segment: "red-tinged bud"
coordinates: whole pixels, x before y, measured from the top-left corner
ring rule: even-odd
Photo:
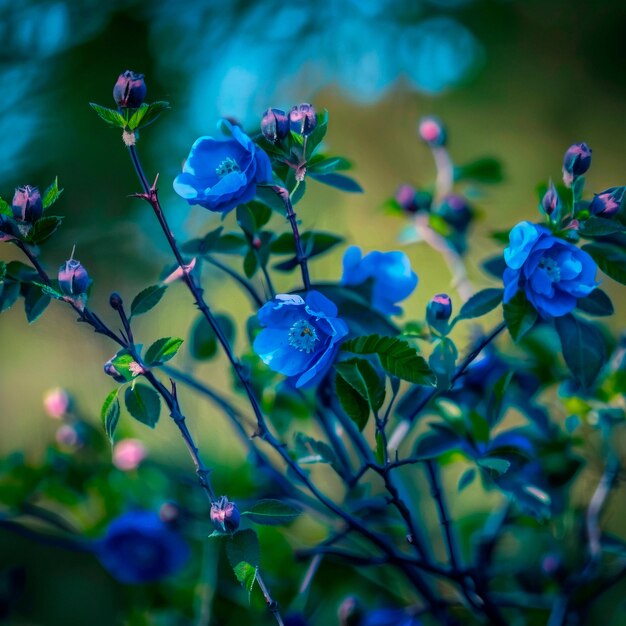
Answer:
[[[62,293],[68,296],[79,296],[85,293],[89,285],[90,281],[87,271],[77,259],[70,259],[63,264],[59,269],[58,278],[59,286]]]
[[[264,114],[261,121],[261,131],[265,138],[272,143],[276,143],[288,135],[290,130],[290,123],[289,116],[282,110],[274,108],[268,108]]]
[[[147,90],[143,74],[139,74],[129,70],[125,70],[118,78],[113,90],[113,98],[118,106],[124,108],[137,108],[141,106],[145,98]]]
[[[37,187],[32,187],[27,185],[22,187],[17,188],[13,197],[12,206],[13,215],[17,220],[32,223],[41,217],[43,213],[43,204],[40,192]]]
[[[303,103],[292,108],[289,114],[290,130],[303,136],[307,136],[311,134],[317,125],[317,119],[314,107],[311,104]]]
[[[445,145],[447,140],[447,134],[443,124],[439,118],[432,116],[428,116],[421,119],[418,126],[418,132],[421,139],[431,147],[440,147]]]
[[[222,532],[234,533],[238,528],[240,523],[240,514],[235,504],[229,501],[226,496],[222,496],[219,500],[213,503],[211,507],[210,516],[211,520],[216,528]]]

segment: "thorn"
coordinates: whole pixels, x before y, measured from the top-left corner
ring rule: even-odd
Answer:
[[[157,173],[153,184],[151,188],[152,193],[153,192],[156,192],[157,188],[157,185],[160,173]]]
[[[171,388],[171,392],[174,399],[175,400],[177,400],[177,390],[175,381],[171,378],[170,377]]]
[[[73,260],[76,246],[76,244],[74,244],[72,250],[69,261],[70,260]]]
[[[150,199],[148,195],[149,194],[141,193],[132,193],[134,194],[130,194],[126,197],[137,198],[139,198],[149,201]]]

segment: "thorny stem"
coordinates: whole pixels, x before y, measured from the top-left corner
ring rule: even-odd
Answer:
[[[296,251],[296,257],[301,269],[302,278],[305,291],[309,291],[311,288],[308,266],[308,259],[303,249],[302,242],[295,213],[293,207],[288,191],[284,188],[279,186],[271,186],[272,191],[278,195],[285,207],[286,215],[292,229]]]
[[[269,590],[265,584],[260,574],[257,569],[256,580],[264,596],[266,604],[270,613],[273,615],[279,625],[280,626],[284,626],[283,620],[279,612],[278,603],[272,598]]]

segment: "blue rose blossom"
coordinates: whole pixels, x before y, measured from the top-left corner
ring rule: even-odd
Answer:
[[[410,262],[406,254],[400,251],[386,252],[373,251],[362,257],[362,251],[356,246],[352,246],[346,250],[343,259],[343,275],[340,283],[347,285],[359,285],[372,279],[372,306],[382,313],[390,315],[402,313],[402,309],[395,304],[405,299],[413,292],[418,283],[418,278],[411,268]]]
[[[206,135],[196,140],[191,149],[182,171],[175,179],[173,185],[175,192],[192,205],[197,204],[212,211],[224,213],[243,203],[251,201],[255,197],[257,184],[269,183],[272,179],[271,163],[266,153],[255,145],[253,141],[236,125],[224,120],[224,125],[233,136],[220,140]]]
[[[190,554],[188,545],[180,535],[163,522],[154,511],[131,511],[120,516],[111,522],[104,537],[95,544],[95,552],[101,564],[115,579],[127,584],[135,584],[156,581],[177,573],[186,563]]]
[[[331,366],[341,341],[349,332],[346,323],[337,317],[337,308],[335,304],[317,291],[309,291],[304,299],[298,295],[280,294],[262,306],[258,313],[258,319],[263,328],[254,341],[253,349],[270,369],[294,379],[296,387],[300,387],[317,382]]]
[[[525,221],[516,225],[510,232],[510,245],[504,250],[504,257],[507,267],[503,273],[504,289],[504,302],[508,303],[519,290],[523,290],[527,298],[542,317],[547,319],[565,315],[575,308],[578,299],[588,296],[597,286],[595,279],[597,267],[591,256],[570,243],[552,235],[547,228]]]

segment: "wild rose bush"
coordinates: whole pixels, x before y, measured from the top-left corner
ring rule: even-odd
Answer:
[[[386,206],[405,221],[403,240],[426,242],[450,264],[455,292],[432,294],[423,318],[400,322],[401,303],[418,287],[418,275],[404,252],[347,249],[335,282],[316,281],[314,259],[343,242],[338,234],[308,230],[306,187],[319,182],[349,193],[361,192],[346,158],[324,153],[329,116],[304,103],[287,112],[268,108],[255,130],[222,120],[219,135],[197,138],[173,187],[181,199],[220,215],[223,224],[203,235],[180,244],[169,226],[155,180],[143,170],[138,151],[139,133],[170,107],[166,102],[143,103],[147,90],[142,76],[126,70],[113,88],[117,109],[91,104],[100,119],[120,132],[141,187],[136,196],[151,208],[171,249],[172,261],[158,281],[129,300],[113,292],[108,314],[88,307],[92,279],[74,255],[51,275],[41,249],[62,222],[49,212],[62,193],[56,181],[42,194],[35,186],[18,187],[11,201],[0,201],[0,239],[23,252],[24,262],[0,263],[0,309],[4,311],[22,298],[28,322],[35,322],[53,299],[118,349],[103,367],[113,386],[101,409],[102,430],[95,429],[60,388],[45,399],[46,413],[60,421],[56,444],[37,466],[12,456],[0,466],[1,525],[8,530],[93,555],[113,578],[130,587],[120,624],[193,624],[193,590],[203,576],[206,549],[218,560],[217,586],[206,623],[340,624],[350,626],[441,624],[582,624],[591,616],[605,592],[621,582],[626,572],[625,542],[603,531],[601,514],[622,471],[618,435],[625,421],[626,362],[623,337],[614,337],[595,318],[615,314],[602,282],[626,282],[624,187],[613,187],[590,196],[584,189],[593,154],[585,143],[571,145],[563,160],[563,185],[540,186],[537,222],[524,221],[494,235],[504,250],[482,264],[494,286],[476,292],[465,273],[464,261],[476,212],[457,184],[499,182],[501,165],[490,157],[455,166],[447,147],[447,131],[436,117],[421,119],[417,133],[432,150],[438,179],[428,189],[402,185]],[[230,424],[249,452],[247,475],[230,477],[205,465],[183,412],[188,389],[199,392]],[[142,440],[117,436],[119,420],[134,419],[154,429],[164,411],[173,419],[193,463],[185,477],[155,462],[148,468]],[[183,282],[200,316],[191,329],[177,329],[181,337],[135,337],[134,319],[154,310],[175,281]],[[249,296],[253,310],[244,329],[237,329],[226,311],[214,312],[202,268],[213,264]],[[209,360],[222,350],[232,366],[233,391],[248,403],[246,412],[236,407],[230,394],[174,366],[185,336],[195,359]],[[595,487],[583,504],[571,494],[584,469],[583,441],[593,440],[599,452],[591,470]],[[494,495],[478,517],[454,519],[450,504],[466,497],[467,490]],[[296,286],[288,293],[275,293],[272,278],[276,272],[290,273]],[[457,345],[450,332],[461,324],[474,336],[469,344]],[[247,334],[249,349],[239,356],[232,347],[236,330]],[[465,467],[458,485],[443,480],[451,465]],[[290,228],[277,233],[269,224],[275,214],[286,218]],[[434,511],[441,525],[432,533],[424,521]],[[479,320],[488,314],[502,320],[486,330]],[[12,611],[10,579],[4,609]],[[237,499],[223,486],[237,482]],[[313,522],[316,542],[303,530]],[[83,524],[70,524],[59,511]]]

